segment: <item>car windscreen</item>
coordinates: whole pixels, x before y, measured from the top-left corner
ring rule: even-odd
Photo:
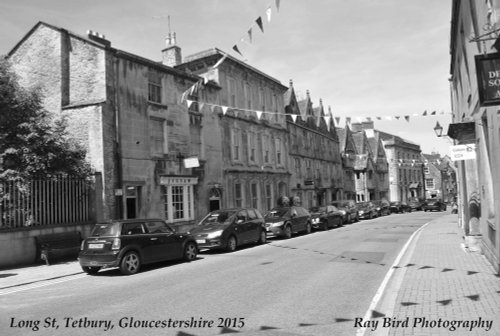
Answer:
[[[217,223],[223,223],[228,222],[228,223],[232,221],[236,212],[237,211],[218,211],[210,213],[198,224],[201,225],[207,225]]]
[[[285,217],[288,212],[289,209],[283,208],[285,209],[273,209],[266,213],[265,218],[278,218]]]
[[[96,224],[93,229],[91,233],[91,236],[117,236],[119,233],[119,225],[118,223],[114,223],[110,224],[106,223],[104,224]]]

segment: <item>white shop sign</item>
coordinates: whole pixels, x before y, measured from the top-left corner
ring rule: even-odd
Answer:
[[[465,145],[459,145],[451,146],[450,148],[451,156],[451,160],[454,161],[466,160],[475,159],[476,157],[476,145],[474,144],[469,144]]]

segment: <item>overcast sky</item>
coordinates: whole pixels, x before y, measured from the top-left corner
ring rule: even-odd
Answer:
[[[449,42],[451,11],[451,0],[281,0],[279,13],[274,0],[84,0],[1,0],[0,5],[0,54],[6,54],[40,20],[85,36],[86,30],[93,30],[105,35],[115,47],[159,62],[168,31],[167,16],[171,18],[171,30],[176,32],[178,42],[184,56],[214,47],[230,52],[236,43],[244,56],[231,52],[235,56],[287,85],[291,78],[300,98],[309,90],[315,107],[321,98],[325,107],[331,106],[334,117],[341,117],[341,127],[347,115],[352,118],[371,117],[375,119],[375,128],[397,135],[420,144],[424,153],[435,151],[448,155],[450,143],[435,136],[433,129],[438,119],[446,131],[451,119],[449,87]],[[402,119],[389,121],[386,117],[410,115],[410,123]],[[255,21],[260,16],[264,23],[264,34],[260,31]],[[421,116],[425,110],[438,112],[439,117]],[[266,9],[271,8],[271,22],[267,21]],[[247,32],[251,27],[253,40],[250,44]],[[384,117],[381,122],[375,117]]]

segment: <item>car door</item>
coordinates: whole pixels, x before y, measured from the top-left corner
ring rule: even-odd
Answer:
[[[248,219],[248,237],[249,241],[253,242],[258,240],[260,236],[261,228],[261,222],[257,214],[255,209],[247,209]]]
[[[121,236],[122,242],[122,246],[132,247],[138,250],[144,263],[150,262],[153,256],[151,246],[151,242],[149,238],[145,233],[144,222],[139,221],[137,222],[133,222],[123,223],[122,228]]]
[[[237,213],[236,217],[235,230],[237,237],[237,241],[241,243],[246,243],[249,239],[249,227],[247,210],[241,210]]]
[[[151,261],[169,260],[178,258],[179,254],[182,249],[181,243],[178,238],[177,240],[174,231],[164,222],[159,220],[157,221],[149,221],[145,223],[147,232],[146,233],[149,239],[150,244],[148,248],[151,255]]]

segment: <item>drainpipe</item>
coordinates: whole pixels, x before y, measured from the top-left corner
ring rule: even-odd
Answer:
[[[115,56],[113,60],[114,74],[114,106],[115,128],[115,153],[117,174],[116,181],[117,186],[122,189],[122,194],[121,198],[116,195],[117,201],[114,207],[119,207],[115,211],[114,217],[118,218],[123,218],[124,212],[125,189],[123,191],[123,172],[122,153],[121,130],[121,124],[119,104],[119,64],[118,60]]]

